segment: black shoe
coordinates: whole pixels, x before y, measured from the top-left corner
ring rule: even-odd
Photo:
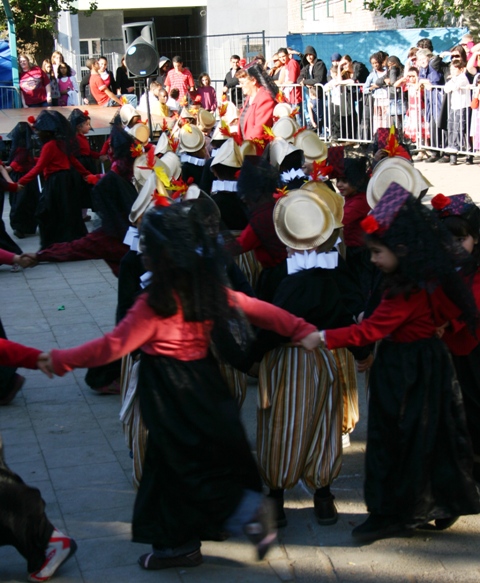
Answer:
[[[466,158],[466,162],[464,162],[468,165],[473,165],[474,163],[473,156],[467,156]]]
[[[432,163],[437,162],[440,158],[439,154],[437,153],[438,154],[433,154],[428,157],[425,161],[427,163]]]
[[[458,521],[459,517],[452,517],[439,519],[435,519],[433,524],[430,522],[421,524],[416,527],[421,530],[445,530],[449,528]]]
[[[21,389],[26,379],[22,376],[17,373],[15,373],[12,380],[9,384],[7,394],[0,399],[0,406],[8,405],[12,401],[16,395]]]
[[[200,549],[198,549],[190,553],[173,557],[160,558],[151,553],[143,555],[138,559],[138,563],[144,570],[159,570],[178,567],[193,567],[198,566],[203,563],[203,558]]]
[[[320,525],[325,526],[331,525],[335,524],[338,520],[338,513],[334,503],[334,495],[329,496],[324,498],[314,496],[314,510],[317,521]]]
[[[449,163],[450,161],[450,156],[443,156],[439,158],[438,163],[442,164],[443,163]]]
[[[282,528],[287,526],[287,520],[284,509],[284,500],[283,496],[279,497],[268,496],[269,500],[271,500],[273,504],[274,510],[274,514],[276,522],[276,528]]]
[[[358,542],[367,543],[382,539],[393,537],[412,537],[414,530],[411,528],[407,528],[403,523],[399,522],[397,517],[393,516],[387,516],[370,514],[368,518],[360,525],[352,530],[352,537]]]
[[[449,161],[450,165],[457,165],[457,155],[455,154],[451,154],[450,157]]]
[[[265,498],[262,503],[254,519],[243,527],[244,532],[256,548],[258,560],[262,560],[276,539],[277,535],[275,525],[274,506],[270,498]]]
[[[14,236],[20,239],[22,239],[26,237],[26,235],[22,232],[18,230],[14,230],[13,232]]]

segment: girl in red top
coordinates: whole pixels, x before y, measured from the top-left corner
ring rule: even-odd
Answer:
[[[467,424],[472,442],[474,454],[474,478],[480,483],[480,328],[476,329],[476,334],[472,335],[465,326],[458,327],[459,322],[455,322],[446,328],[443,338],[451,352],[453,361],[461,388],[464,402]],[[472,290],[477,306],[480,310],[480,249],[478,244],[480,236],[480,210],[466,193],[446,197],[440,193],[432,199],[431,204],[443,223],[452,234],[454,238],[470,255],[470,261],[466,264],[461,273]]]
[[[152,272],[152,282],[121,322],[110,334],[76,348],[51,351],[53,371],[61,375],[77,367],[95,366],[109,362],[140,348],[141,354],[138,388],[142,415],[149,434],[143,474],[135,504],[132,529],[134,541],[153,544],[152,552],[138,559],[142,568],[151,570],[182,566],[195,566],[201,564],[200,541],[219,537],[226,531],[232,534],[246,533],[255,545],[260,560],[275,538],[270,505],[261,497],[262,483],[241,423],[237,404],[223,381],[216,363],[209,353],[212,328],[225,329],[238,307],[254,325],[274,330],[309,348],[318,343],[318,333],[315,327],[281,309],[229,289],[225,285],[224,264],[217,257],[217,248],[191,209],[195,201],[167,207],[156,207],[143,216],[141,228],[141,242],[145,264]]]
[[[43,145],[39,158],[34,167],[17,182],[22,185],[26,185],[35,180],[39,174],[43,173],[45,182],[41,194],[37,214],[39,222],[41,249],[57,242],[72,241],[85,235],[87,231],[82,218],[81,205],[81,194],[77,187],[72,167],[79,172],[82,176],[86,177],[90,174],[76,159],[73,155],[76,148],[75,136],[70,125],[64,116],[56,111],[47,110],[41,112],[37,119],[32,120],[34,129]]]
[[[17,238],[23,238],[27,235],[35,234],[37,227],[36,213],[40,194],[37,181],[33,181],[15,193],[10,193],[10,224]],[[33,132],[29,123],[25,122],[19,122],[8,136],[11,141],[11,149],[6,168],[13,182],[17,182],[36,165],[33,153]]]
[[[476,326],[477,312],[473,298],[456,269],[456,249],[449,234],[430,211],[400,186],[392,183],[370,216],[362,223],[374,264],[386,274],[383,299],[372,315],[357,325],[319,332],[328,348],[364,345],[381,340],[371,373],[366,458],[365,496],[369,517],[351,533],[358,542],[367,542],[391,536],[410,536],[414,528],[435,520],[436,528],[443,529],[453,524],[458,516],[480,512],[480,501],[472,475],[473,455],[466,424],[462,398],[446,346],[437,336],[436,327],[460,316],[471,329]]]

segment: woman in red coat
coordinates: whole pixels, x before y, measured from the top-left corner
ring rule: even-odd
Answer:
[[[239,121],[239,130],[240,134],[244,140],[249,140],[262,137],[264,133],[263,126],[273,127],[273,110],[276,104],[275,99],[278,89],[274,83],[259,64],[254,63],[247,68],[239,70],[236,75],[238,79],[243,92],[246,97]]]

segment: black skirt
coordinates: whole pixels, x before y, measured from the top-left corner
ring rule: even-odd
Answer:
[[[10,222],[11,228],[24,234],[32,234],[36,233],[37,223],[36,213],[40,194],[37,180],[35,179],[29,183],[22,189],[15,193],[10,193]],[[18,182],[26,173],[11,171],[10,176],[14,182]]]
[[[467,425],[472,442],[473,450],[476,458],[480,458],[480,345],[477,345],[475,349],[468,355],[464,356],[457,356],[453,355],[453,361],[461,389],[464,402]]]
[[[384,341],[380,344],[371,375],[366,461],[365,498],[369,512],[384,515],[395,515],[408,524],[419,524],[438,518],[480,513],[480,504],[477,490],[472,478],[473,456],[460,390],[447,349],[439,339],[433,338],[409,343],[398,343]]]
[[[87,232],[82,216],[80,194],[73,170],[62,170],[50,175],[44,185],[40,198],[37,215],[40,229],[41,248],[43,249],[54,243],[69,242],[83,237]]]
[[[152,543],[157,547],[176,547],[194,539],[206,539],[221,530],[226,520],[236,510],[245,489],[261,492],[262,483],[241,422],[238,407],[221,376],[215,361],[211,358],[188,362],[162,356],[151,356],[142,352],[138,386],[142,416],[149,433],[142,479],[135,503],[132,529],[134,542]]]

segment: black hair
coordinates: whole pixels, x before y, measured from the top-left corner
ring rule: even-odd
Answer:
[[[237,191],[238,196],[248,205],[262,204],[264,202],[272,200],[272,196],[279,185],[279,173],[269,162],[262,157],[256,156],[245,156],[238,180]]]
[[[235,54],[234,54],[232,55],[231,55],[230,59],[233,59],[240,60],[240,56]]]
[[[173,57],[172,62],[173,63],[179,63],[183,64],[183,58],[181,56],[177,55]]]
[[[480,233],[480,210],[475,204],[475,212],[461,216],[456,215],[448,216],[442,219],[442,222],[451,234],[456,238],[472,236],[476,242],[471,256],[475,262],[470,266],[465,266],[464,272],[469,273],[476,270],[480,264],[480,247],[479,243]]]
[[[228,313],[228,307],[226,287],[227,283],[222,263],[218,255],[218,249],[203,227],[200,213],[190,213],[197,200],[164,207],[154,207],[143,216],[141,227],[141,245],[152,273],[152,281],[148,288],[148,304],[158,315],[166,318],[176,315],[180,303],[185,321],[209,321],[218,322],[225,318]]]
[[[471,331],[475,330],[478,320],[478,314],[474,298],[458,270],[458,269],[471,264],[471,256],[453,241],[452,236],[435,214],[411,195],[406,201],[385,233],[381,235],[374,234],[366,235],[366,241],[376,242],[386,246],[395,254],[398,260],[398,269],[393,273],[387,274],[384,281],[387,299],[402,294],[406,296],[421,289],[431,293],[440,285],[447,296],[462,312],[462,317]]]
[[[369,159],[365,156],[357,158],[344,158],[344,168],[343,179],[359,192],[365,192],[369,181],[369,173],[370,164]]]
[[[277,50],[277,54],[283,53],[288,55],[288,49],[284,47],[282,47]]]
[[[63,62],[61,63],[59,63],[57,70],[57,78],[62,78],[60,77],[60,73],[59,71],[61,67],[65,67],[66,69],[66,75],[67,77],[71,77],[72,75],[71,68],[67,63]]]
[[[433,44],[431,40],[427,38],[423,38],[425,39],[421,39],[418,41],[416,46],[420,49],[426,49],[430,51],[431,52],[433,52]]]

